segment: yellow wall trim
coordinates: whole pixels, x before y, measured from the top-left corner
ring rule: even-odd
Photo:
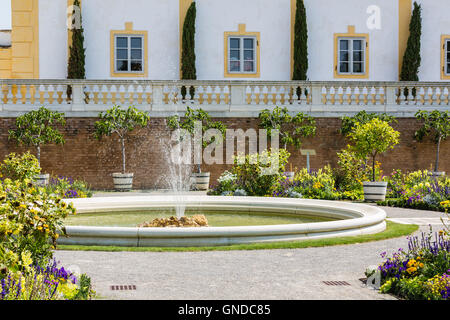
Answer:
[[[348,28],[347,33],[338,33],[334,34],[334,78],[343,79],[369,79],[369,51],[370,47],[369,40],[369,34],[365,33],[360,34],[356,33],[355,26],[349,24]],[[364,38],[366,43],[365,54],[365,74],[339,74],[338,69],[339,68],[338,63],[339,45],[338,40],[343,37],[350,38]]]
[[[399,43],[398,44],[399,55],[398,62],[399,60],[398,71],[398,80],[400,80],[402,66],[404,54],[405,53],[410,32],[409,31],[409,26],[411,18],[412,10],[412,0],[398,0],[399,14],[399,31],[398,39]]]
[[[126,22],[125,25],[124,30],[110,30],[110,73],[111,77],[148,77],[148,31],[141,31],[133,30],[133,22]],[[136,72],[115,72],[115,48],[114,39],[116,35],[139,35],[143,36],[144,41],[143,46],[143,57],[144,67],[143,65],[144,70],[140,73]]]
[[[11,52],[11,78],[18,78],[39,79],[39,0],[11,0],[12,22],[12,30],[11,39],[12,43]]]
[[[246,32],[246,24],[238,24],[238,32],[224,32],[224,77],[237,78],[260,78],[260,32]],[[228,38],[231,36],[251,36],[256,38],[256,73],[228,73]]]
[[[446,45],[446,41],[450,40],[450,35],[442,35],[441,38],[441,79],[444,80],[450,80],[450,74],[446,74],[446,71],[445,73],[447,63],[445,45]]]

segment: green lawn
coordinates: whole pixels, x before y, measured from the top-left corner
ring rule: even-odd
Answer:
[[[332,238],[324,239],[266,243],[248,244],[233,245],[227,246],[203,247],[127,247],[105,246],[84,246],[58,245],[57,250],[97,251],[118,252],[122,251],[141,252],[183,252],[206,251],[251,250],[284,249],[291,249],[313,247],[319,247],[339,245],[344,245],[360,243],[383,240],[392,238],[396,238],[409,235],[418,230],[418,225],[405,225],[387,221],[387,227],[385,231],[377,234],[358,236]]]

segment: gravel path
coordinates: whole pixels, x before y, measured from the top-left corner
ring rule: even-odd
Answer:
[[[186,252],[166,252],[162,253],[150,252],[107,252],[57,251],[54,256],[65,266],[72,266],[91,277],[96,291],[104,299],[160,299],[171,300],[186,299],[191,300],[212,299],[274,300],[300,299],[395,299],[389,295],[382,295],[366,287],[359,279],[364,277],[364,270],[369,266],[378,264],[382,261],[379,254],[385,250],[389,253],[407,245],[406,237],[375,242],[319,248],[246,251]],[[389,218],[439,218],[442,214],[433,212],[392,208],[385,208]],[[111,291],[111,285],[135,285],[137,290],[127,291]],[[322,281],[345,281],[350,285],[340,286],[328,286]],[[428,226],[422,226],[419,232],[428,230]],[[440,228],[434,224],[433,229]]]

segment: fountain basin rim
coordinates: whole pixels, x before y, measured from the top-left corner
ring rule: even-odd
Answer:
[[[350,235],[359,235],[380,232],[385,230],[385,223],[386,213],[378,207],[355,203],[319,200],[284,198],[185,196],[182,203],[188,208],[204,208],[211,209],[215,207],[231,211],[238,207],[241,212],[243,207],[250,211],[281,213],[304,213],[304,210],[312,211],[314,215],[342,218],[347,220],[280,225],[217,227],[149,228],[66,226],[66,231],[70,238],[59,237],[59,244],[145,246],[200,246],[225,245],[239,243],[249,243],[273,241],[287,241],[299,239],[319,238]],[[164,206],[173,206],[176,196],[161,195],[153,196],[136,196],[72,199],[65,199],[64,201],[73,203],[78,212],[82,213],[108,212],[116,210],[139,210]]]

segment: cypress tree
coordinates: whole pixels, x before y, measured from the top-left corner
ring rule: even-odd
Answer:
[[[69,49],[70,53],[68,63],[68,79],[85,79],[85,55],[84,40],[83,29],[81,25],[81,15],[80,18],[80,29],[76,28],[72,29],[72,45]],[[73,5],[80,7],[79,0],[74,0]]]
[[[192,2],[186,14],[185,20],[183,25],[182,44],[181,71],[181,80],[196,80],[196,67],[195,62],[196,58],[195,53],[195,31],[196,11],[196,7],[195,2]],[[182,91],[181,93],[184,99],[186,93],[186,88],[182,86]],[[194,94],[194,88],[190,87],[190,94],[192,98]]]
[[[404,56],[400,78],[401,81],[419,81],[418,73],[421,62],[421,35],[422,31],[421,6],[414,2],[414,8],[409,28],[410,34],[408,39],[407,46]]]
[[[306,11],[303,0],[297,0],[296,5],[296,10],[294,30],[294,61],[293,80],[307,80],[308,60],[308,44],[307,46],[308,35],[306,15]]]

